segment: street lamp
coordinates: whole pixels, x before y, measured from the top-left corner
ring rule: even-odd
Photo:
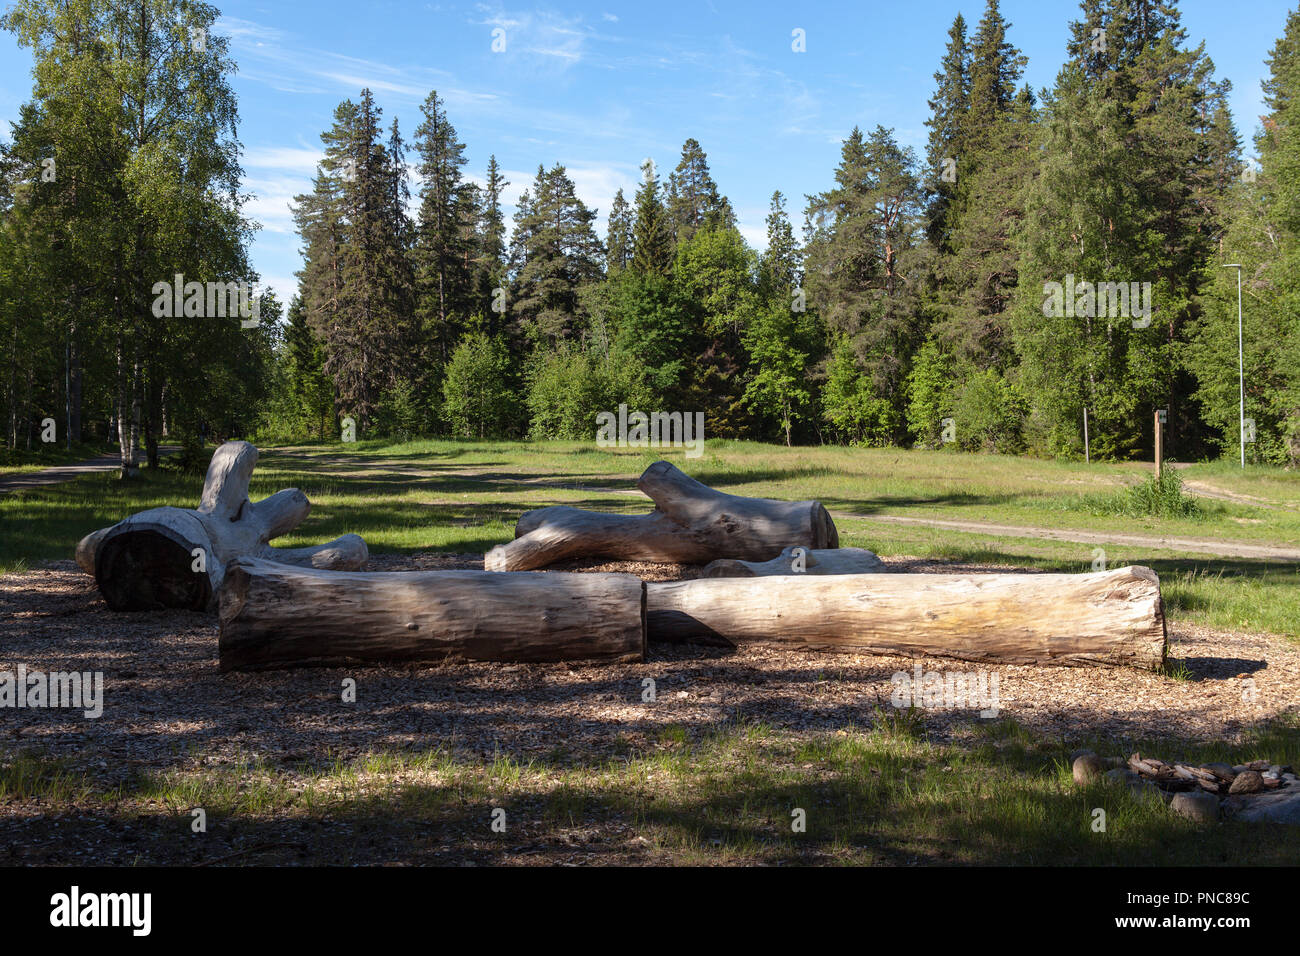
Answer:
[[[1237,270],[1238,312],[1239,377],[1239,427],[1241,468],[1244,469],[1245,461],[1244,444],[1244,368],[1242,334],[1241,264],[1225,264],[1223,268],[1233,268]]]

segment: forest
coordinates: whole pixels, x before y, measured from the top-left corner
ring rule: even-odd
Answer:
[[[1,22],[34,57],[34,90],[0,149],[0,402],[7,450],[38,448],[51,418],[60,443],[116,443],[127,475],[166,439],[186,445],[238,437],[274,443],[378,436],[595,440],[598,416],[620,407],[704,416],[706,436],[800,444],[926,447],[1071,459],[1128,460],[1152,455],[1154,410],[1169,409],[1164,447],[1182,461],[1238,455],[1237,280],[1241,267],[1247,460],[1293,466],[1300,457],[1300,11],[1291,13],[1267,60],[1265,103],[1249,160],[1212,60],[1183,30],[1176,2],[1085,0],[1061,34],[1066,54],[1050,90],[1023,83],[1026,60],[995,0],[974,25],[957,15],[934,73],[924,156],[900,144],[893,130],[846,125],[840,157],[820,193],[797,197],[773,190],[762,253],[747,244],[700,140],[686,137],[679,156],[644,162],[639,186],[603,212],[584,205],[565,166],[543,156],[507,222],[504,175],[494,156],[474,171],[442,96],[431,90],[413,121],[388,120],[369,88],[336,106],[310,190],[293,201],[303,263],[291,302],[261,294],[257,324],[153,308],[159,284],[175,276],[255,286],[230,51],[214,6],[166,0],[20,0]]]

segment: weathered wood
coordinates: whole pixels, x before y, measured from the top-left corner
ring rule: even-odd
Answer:
[[[495,547],[485,557],[486,571],[520,571],[541,568],[568,558],[591,557],[671,563],[702,564],[722,557],[762,562],[777,556],[785,547],[800,546],[810,549],[832,549],[839,546],[835,525],[824,507],[817,501],[787,502],[730,495],[711,489],[662,460],[648,467],[636,484],[657,506],[650,514],[633,516],[585,511],[561,505],[524,512],[517,523],[515,541]]]
[[[870,573],[883,569],[883,563],[877,555],[864,549],[846,548],[811,550],[804,548],[785,548],[778,557],[765,562],[757,562],[723,559],[711,562],[702,572],[702,577],[751,577],[807,573],[817,575]]]
[[[647,584],[647,620],[651,641],[703,640],[736,644],[759,642],[793,644],[812,649],[915,656],[934,655],[982,662],[1129,665],[1152,668],[1164,663],[1166,644],[1165,622],[1157,574],[1145,567],[1127,567],[1104,572],[1079,574],[868,574],[833,576],[788,575],[745,579],[701,579]]]
[[[352,533],[313,548],[277,549],[266,543],[291,531],[307,517],[311,503],[299,489],[284,489],[255,504],[248,499],[248,486],[259,455],[256,448],[245,441],[223,443],[213,454],[198,509],[156,508],[134,514],[113,526],[87,534],[76,546],[76,560],[81,568],[95,577],[100,590],[111,609],[126,611],[168,607],[214,610],[227,563],[237,557],[262,557],[294,565],[350,570],[363,567],[369,555],[364,540]]]
[[[578,661],[632,662],[644,660],[646,641],[644,584],[632,574],[496,573],[475,571],[333,572],[294,567],[259,559],[238,559],[229,566],[220,595],[219,661],[222,671],[377,662],[462,660],[490,661]]]

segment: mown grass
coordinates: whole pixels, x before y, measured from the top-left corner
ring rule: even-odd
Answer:
[[[1157,548],[1020,538],[886,522],[885,515],[994,522],[1096,532],[1144,533],[1300,548],[1300,514],[1283,506],[1300,498],[1300,474],[1252,467],[1242,474],[1226,466],[1194,465],[1181,473],[1279,504],[1275,509],[1196,499],[1196,517],[1132,517],[1096,503],[1130,498],[1150,470],[1140,465],[1094,465],[932,451],[785,447],[739,442],[710,442],[702,458],[686,460],[680,451],[662,450],[662,454],[713,487],[738,494],[820,499],[835,511],[843,545],[865,547],[882,554],[1066,572],[1087,571],[1100,559],[1110,566],[1145,564],[1160,572],[1170,619],[1300,637],[1300,565],[1292,561],[1216,558]],[[374,553],[410,553],[429,550],[480,553],[511,538],[516,518],[527,509],[558,503],[603,510],[643,512],[647,501],[634,491],[634,480],[661,450],[601,449],[586,443],[423,441],[400,443],[378,441],[264,450],[250,490],[255,499],[295,485],[312,499],[312,514],[297,531],[275,543],[288,547],[317,543],[351,531],[362,534]],[[203,478],[163,466],[130,483],[109,474],[94,474],[63,484],[0,496],[0,571],[22,570],[49,559],[68,558],[81,535],[141,509],[167,504],[194,507]]]
[[[98,457],[109,449],[94,444],[76,443],[69,449],[60,442],[50,444],[35,442],[31,448],[7,449],[0,446],[0,478],[65,465],[78,463]]]
[[[61,802],[78,792],[81,812],[125,819],[153,815],[188,820],[192,808],[204,808],[210,829],[253,831],[266,841],[327,820],[342,831],[315,831],[302,863],[424,861],[437,849],[452,846],[463,856],[491,863],[526,848],[542,856],[579,849],[672,864],[742,863],[1152,865],[1287,864],[1300,857],[1300,829],[1276,825],[1227,823],[1203,830],[1171,813],[1164,804],[1103,783],[1081,789],[1071,781],[1068,754],[1077,744],[1038,739],[1006,718],[976,725],[971,741],[943,744],[928,741],[908,722],[809,734],[777,730],[760,723],[737,722],[698,736],[666,731],[653,750],[592,763],[521,762],[505,757],[469,759],[441,750],[375,753],[319,769],[274,767],[254,757],[223,768],[142,774],[131,786],[97,794],[87,784],[77,787],[53,770],[38,772],[39,758],[25,757],[22,769],[0,768],[0,792],[42,795],[47,802]],[[1238,763],[1257,758],[1300,764],[1300,735],[1292,724],[1257,731],[1239,746],[1164,740],[1130,741],[1130,747],[1168,759]],[[495,808],[505,810],[505,833],[490,829]],[[1098,809],[1105,810],[1105,832],[1094,829]],[[369,848],[358,845],[353,830],[364,828]],[[1096,740],[1098,752],[1115,753],[1115,745]],[[144,827],[169,839],[173,827]],[[619,850],[632,844],[643,856]]]

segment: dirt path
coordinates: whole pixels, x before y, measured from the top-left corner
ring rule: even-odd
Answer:
[[[120,455],[116,452],[107,452],[102,455],[78,463],[52,467],[36,471],[0,477],[0,495],[21,490],[65,482],[87,474],[117,470],[120,466]],[[166,446],[159,449],[159,457],[164,457],[178,450],[178,446]]]
[[[967,533],[996,535],[1002,537],[1036,538],[1084,544],[1137,546],[1228,558],[1251,558],[1300,562],[1300,548],[1293,548],[1213,540],[1041,527],[870,513],[831,511],[833,517],[942,528]],[[373,462],[362,471],[388,470],[393,473],[425,478],[453,477],[465,481],[498,481],[511,477],[502,473],[467,470],[440,472],[422,471],[398,461]],[[550,479],[521,479],[516,479],[520,485],[544,485],[549,488],[645,498],[640,490],[557,482]],[[288,457],[306,459],[312,456],[279,451]],[[340,464],[358,464],[352,461],[341,460]]]
[[[1009,537],[1040,538],[1062,541],[1106,545],[1120,544],[1224,557],[1300,561],[1299,549],[1200,539],[1139,535],[1111,532],[1096,532],[1074,529],[1053,529],[1037,527],[874,514],[870,515],[831,511],[832,517],[850,518],[943,528],[964,532],[988,534]]]

